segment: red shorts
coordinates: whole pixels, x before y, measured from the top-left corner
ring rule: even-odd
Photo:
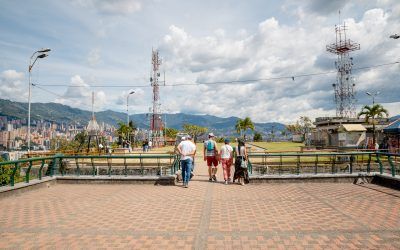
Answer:
[[[209,166],[209,167],[213,165],[215,166],[213,167],[217,167],[218,165],[218,161],[216,157],[214,156],[208,156],[206,157],[207,161],[207,166]]]

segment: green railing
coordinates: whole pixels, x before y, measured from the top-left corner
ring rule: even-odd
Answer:
[[[74,156],[57,154],[50,157],[42,157],[21,159],[16,161],[0,162],[0,186],[8,185],[13,186],[17,182],[25,181],[27,183],[33,179],[42,179],[43,176],[57,176],[72,175],[79,176],[83,175],[102,176],[108,176],[117,175],[121,176],[154,175],[173,175],[179,169],[179,161],[177,156],[173,154],[145,154],[123,155],[78,155]]]
[[[82,175],[103,176],[172,175],[180,168],[179,156],[172,154],[146,154],[124,155],[85,155],[67,156],[59,154],[49,157],[28,158],[15,161],[0,162],[0,186],[9,185],[14,186],[15,183],[24,181],[28,183],[33,179],[40,179],[44,176]],[[254,153],[249,154],[249,172],[254,175],[260,175],[309,174],[366,173],[375,172],[391,174],[393,176],[400,176],[400,155],[380,152],[349,152],[347,153]]]
[[[313,174],[362,173],[366,173],[375,172],[391,174],[393,176],[400,175],[400,155],[380,152],[370,151],[372,152],[322,153],[253,153],[249,154],[249,172],[254,175],[278,175],[293,174],[297,175],[304,174]]]

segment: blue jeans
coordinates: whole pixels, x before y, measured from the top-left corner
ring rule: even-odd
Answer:
[[[190,159],[182,160],[181,161],[181,168],[182,172],[183,184],[188,184],[188,183],[190,179],[190,175],[192,167],[193,159],[189,158]]]

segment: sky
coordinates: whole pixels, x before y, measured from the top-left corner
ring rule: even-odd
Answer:
[[[95,111],[110,110],[126,112],[127,94],[136,91],[129,98],[129,114],[146,113],[152,105],[152,90],[149,81],[152,49],[158,49],[162,60],[160,81],[164,81],[165,71],[165,86],[160,87],[161,112],[170,113],[208,114],[223,117],[237,116],[242,118],[249,116],[254,122],[272,122],[293,123],[301,116],[317,117],[336,116],[333,86],[336,80],[335,65],[336,56],[326,51],[326,45],[335,42],[335,25],[344,23],[348,26],[347,37],[360,44],[360,50],[352,53],[354,68],[365,68],[353,71],[357,102],[356,111],[360,111],[362,106],[372,104],[372,98],[366,92],[379,93],[374,100],[382,104],[392,116],[400,114],[400,63],[400,39],[389,39],[390,34],[400,33],[400,0],[333,0],[329,1],[309,0],[300,1],[292,0],[273,1],[255,0],[242,1],[228,0],[179,1],[175,0],[83,0],[60,1],[42,0],[0,0],[0,98],[27,103],[29,80],[28,67],[32,54],[41,48],[51,48],[48,57],[37,60],[32,69],[32,102],[55,102],[86,110],[91,110],[91,95],[95,94]],[[315,73],[324,73],[310,76],[301,76]]]

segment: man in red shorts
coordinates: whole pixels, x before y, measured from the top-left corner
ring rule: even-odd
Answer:
[[[209,174],[209,181],[217,181],[216,175],[217,171],[218,161],[218,153],[217,144],[214,139],[214,137],[215,137],[213,133],[209,133],[208,137],[209,139],[208,140],[204,142],[204,161],[207,161],[208,170]]]

